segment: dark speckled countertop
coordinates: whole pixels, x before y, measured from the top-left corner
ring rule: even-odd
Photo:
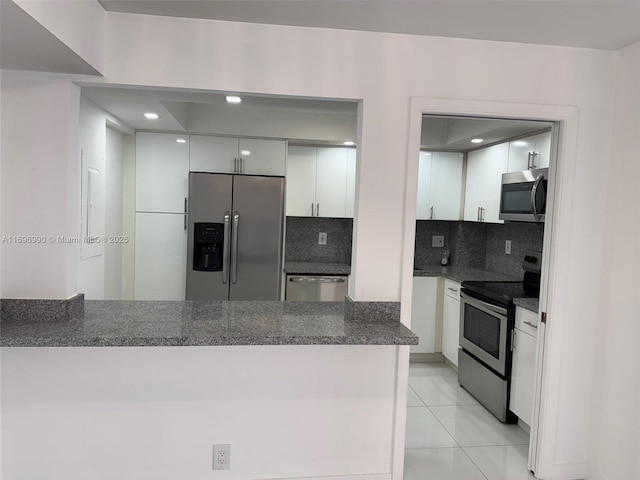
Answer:
[[[286,274],[309,275],[350,275],[351,267],[349,264],[339,263],[315,262],[285,262],[285,270]]]
[[[441,276],[458,282],[469,281],[520,281],[523,279],[497,272],[485,270],[453,266],[427,266],[414,269],[414,277],[424,276],[427,277]],[[514,299],[514,304],[531,311],[538,312],[538,299],[528,298]]]
[[[396,319],[345,319],[345,302],[305,302],[155,301],[85,301],[83,316],[66,322],[32,322],[23,320],[0,323],[0,346],[207,346],[230,345],[416,345],[419,338]]]

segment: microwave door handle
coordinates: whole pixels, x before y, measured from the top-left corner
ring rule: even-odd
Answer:
[[[540,222],[540,215],[537,210],[536,201],[536,194],[539,187],[543,179],[543,175],[541,173],[536,179],[532,188],[531,193],[531,205],[534,218],[536,222]]]

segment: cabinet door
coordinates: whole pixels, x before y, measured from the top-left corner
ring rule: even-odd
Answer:
[[[413,284],[412,302],[411,319],[411,330],[419,336],[419,345],[411,346],[410,353],[434,353],[436,341],[436,311],[438,288],[438,277],[413,277]]]
[[[464,154],[455,152],[433,152],[431,161],[430,200],[431,218],[435,220],[460,220],[460,210],[462,190],[462,178],[463,162]]]
[[[346,197],[346,210],[345,215],[349,218],[354,218],[355,214],[355,205],[356,183],[356,149],[352,148],[347,149],[348,158],[347,163]]]
[[[468,154],[465,197],[464,220],[469,221],[480,221],[496,223],[505,223],[499,219],[500,192],[501,186],[501,175],[507,171],[509,144],[505,143],[474,151]],[[485,209],[479,215],[479,208]]]
[[[517,415],[519,419],[530,426],[533,415],[533,405],[535,385],[536,344],[537,338],[518,329],[515,329],[515,345],[513,351],[513,358],[511,378],[510,397],[510,410]]]
[[[309,147],[289,146],[286,165],[286,216],[303,216],[310,217],[315,210],[316,170],[316,157],[317,149],[314,147]]]
[[[184,226],[185,215],[181,214],[147,213],[136,213],[135,238],[135,281],[134,300],[185,300],[186,253],[187,232]]]
[[[529,167],[529,153],[534,151],[536,148],[535,143],[536,145],[535,137],[528,137],[515,140],[509,142],[508,167],[508,172],[514,172],[527,170]]]
[[[460,301],[445,294],[443,306],[443,328],[442,351],[443,355],[456,366],[458,365],[459,328],[460,324]]]
[[[193,135],[190,138],[190,171],[198,172],[219,173],[235,173],[236,162],[238,157],[238,139],[230,137],[200,136]]]
[[[241,158],[241,168],[240,173],[244,174],[257,175],[285,176],[286,141],[277,140],[249,139],[241,138],[239,141],[239,158]]]
[[[431,179],[432,157],[434,153],[421,151],[419,159],[418,184],[417,189],[417,199],[416,220],[427,220],[431,219],[431,206],[430,201]]]
[[[136,211],[184,213],[185,199],[188,195],[189,143],[176,143],[177,139],[187,137],[183,135],[150,133],[141,132],[136,134]]]
[[[338,218],[346,216],[347,169],[348,157],[348,148],[317,148],[316,176],[316,216]]]
[[[551,131],[537,135],[535,138],[536,147],[535,149],[539,154],[536,159],[536,168],[548,168],[550,163],[551,145]]]

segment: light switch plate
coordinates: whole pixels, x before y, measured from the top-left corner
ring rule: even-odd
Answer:
[[[318,243],[320,245],[326,245],[327,243],[327,233],[325,232],[319,232]]]
[[[505,254],[511,254],[511,240],[506,240],[505,243]]]
[[[444,245],[444,236],[440,236],[434,235],[432,237],[432,247],[443,247]]]

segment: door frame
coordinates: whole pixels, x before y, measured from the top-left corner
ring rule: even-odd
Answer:
[[[567,273],[557,268],[558,260],[569,252],[570,247],[561,235],[567,230],[562,227],[562,221],[570,216],[573,208],[570,201],[561,201],[573,197],[572,179],[577,165],[578,108],[570,106],[447,99],[421,97],[412,97],[410,101],[409,136],[405,177],[405,208],[401,302],[410,306],[412,291],[418,164],[423,114],[447,116],[465,116],[522,120],[537,120],[555,122],[549,171],[548,206],[545,222],[552,227],[545,229],[543,244],[543,262],[540,297],[540,312],[546,312],[547,317],[560,318],[564,317],[564,306],[558,299],[562,297],[567,285]],[[542,368],[537,373],[530,447],[529,465],[540,479],[550,476],[554,470],[554,451],[558,410],[563,342],[565,338],[562,322],[552,322],[539,330],[538,340],[539,364]],[[575,474],[584,476],[584,464],[574,464]],[[410,315],[402,315],[402,323],[410,327]]]

